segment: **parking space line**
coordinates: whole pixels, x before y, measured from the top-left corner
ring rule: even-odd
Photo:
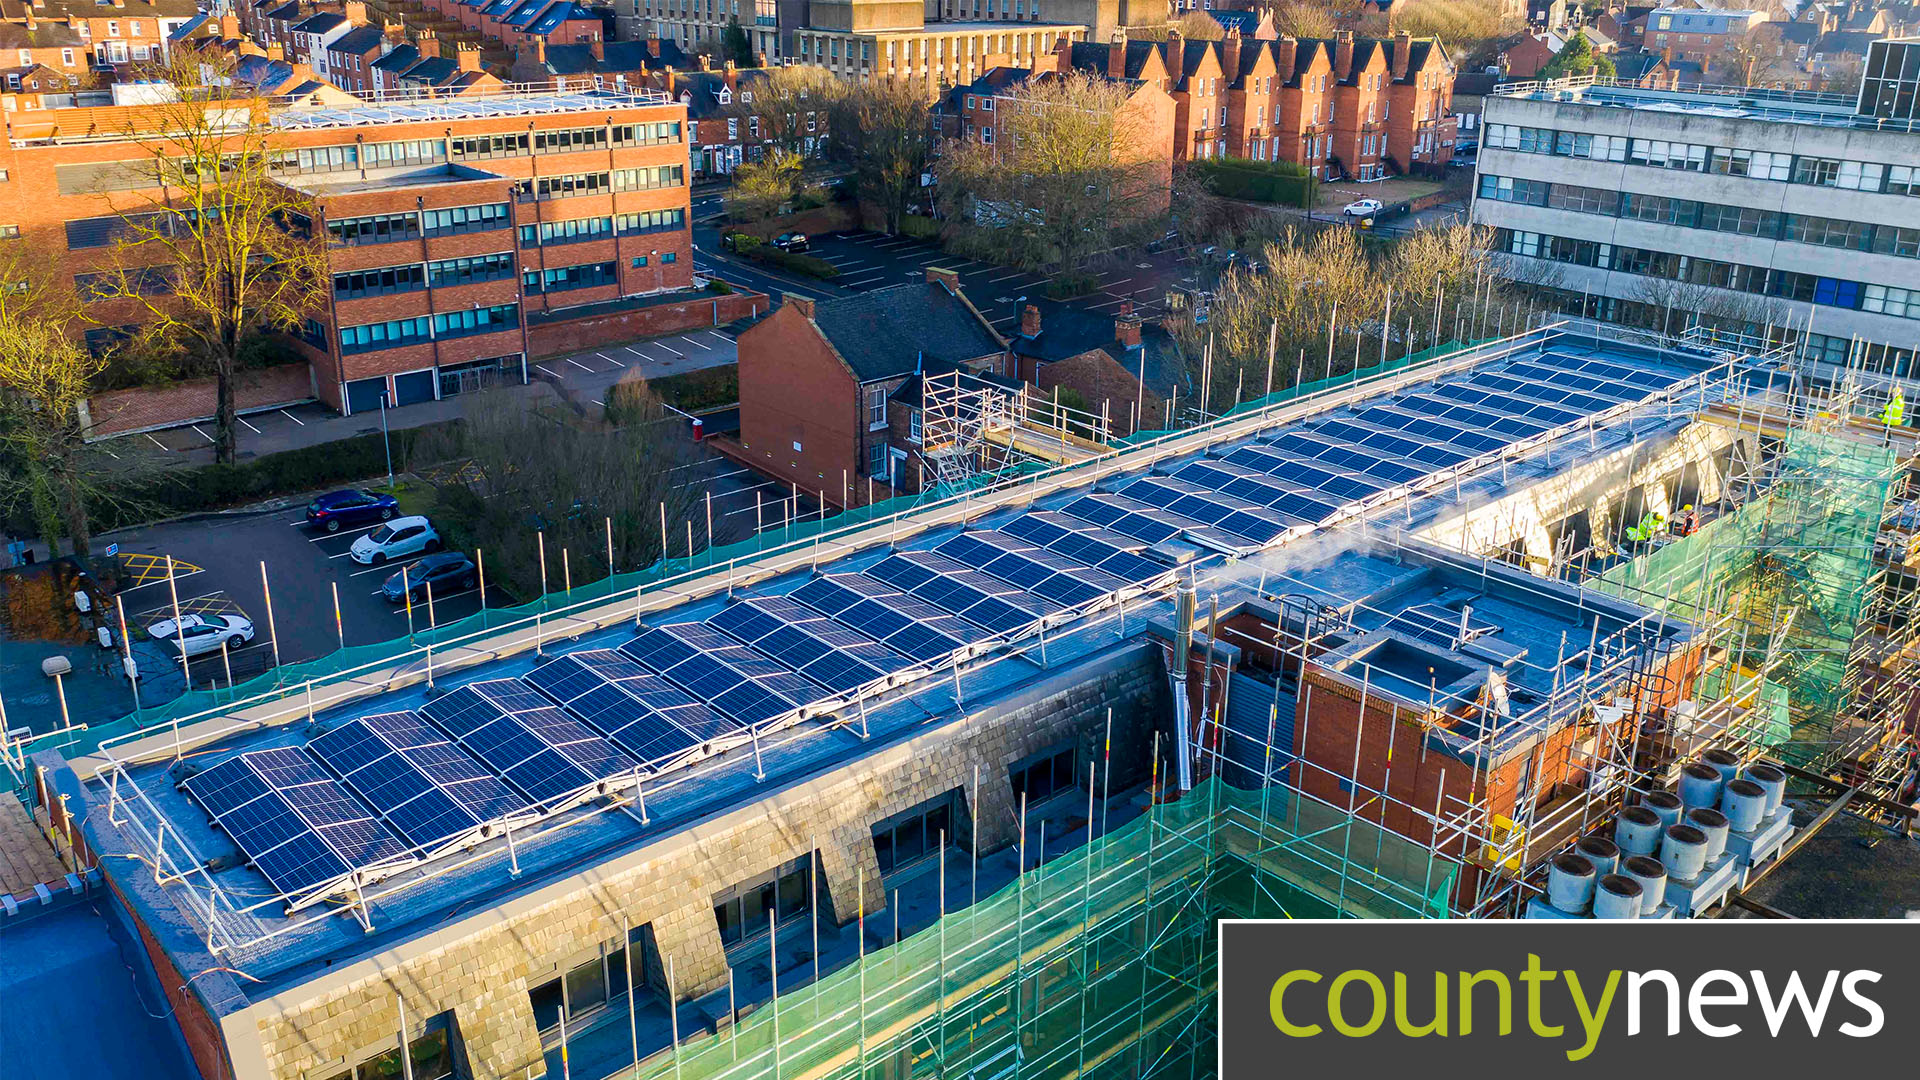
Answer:
[[[711,331],[706,331],[707,335],[715,338],[721,343],[722,347],[732,346],[736,345],[735,340],[719,333]]]
[[[189,425],[189,427],[203,438],[207,440],[209,444],[213,444],[217,441],[210,437],[197,425]]]
[[[536,369],[545,373],[551,377],[558,379],[562,377],[558,373],[540,364],[533,365]]]
[[[386,573],[391,574],[418,561],[424,556],[414,556],[404,561],[392,560],[360,570],[348,572],[350,577],[357,577],[377,573]]]
[[[143,433],[147,438],[163,451],[172,452],[171,448],[160,442],[149,433]]]
[[[989,284],[996,284],[1003,281],[1019,278],[1024,276],[1024,272],[1016,270],[1000,276],[989,279]]]
[[[687,336],[683,335],[674,339],[679,340],[687,343],[690,348],[704,351],[707,347]]]
[[[886,275],[879,273],[872,274],[874,275],[844,281],[840,283],[845,287],[854,288],[876,281],[881,280]]]
[[[285,409],[280,409],[279,411],[300,426],[305,426],[303,422]]]
[[[595,370],[568,357],[569,358],[564,358],[566,362],[586,372],[593,373]]]
[[[594,355],[598,358],[616,367],[620,366],[618,363],[603,353],[595,353]]]
[[[436,607],[456,599],[479,592],[477,588],[463,591],[443,597],[436,595],[434,601]],[[406,606],[404,602],[393,604],[390,613],[404,616],[406,612]],[[417,616],[424,615],[425,599],[414,601],[413,607]],[[372,595],[382,595],[382,590],[376,590]]]
[[[262,434],[261,430],[250,423],[243,417],[236,416],[236,420],[250,431],[256,434]]]
[[[322,532],[308,539],[308,543],[315,543],[328,539],[354,535],[358,533],[365,532],[378,527],[385,522],[378,522],[353,529],[344,529],[332,532]]]

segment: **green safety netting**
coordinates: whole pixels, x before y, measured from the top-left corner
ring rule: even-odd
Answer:
[[[1728,613],[1745,629],[1732,637],[1738,666],[1758,671],[1772,643],[1777,664],[1758,695],[1763,730],[1754,734],[1795,764],[1814,764],[1833,746],[1854,688],[1849,663],[1858,629],[1879,587],[1874,551],[1895,474],[1897,455],[1891,448],[1840,435],[1795,429],[1785,437],[1772,484],[1763,493],[1689,536],[1611,568],[1590,585],[1686,620],[1707,622]]]
[[[1147,814],[1018,878],[990,896],[805,987],[784,993],[733,1027],[686,1040],[678,1050],[613,1074],[648,1080],[755,1080],[785,1076],[836,1080],[888,1076],[1144,1077],[1211,1073],[1218,918],[1395,917],[1444,916],[1457,866],[1394,834],[1281,788],[1247,792],[1207,779],[1178,801],[1154,806]]]

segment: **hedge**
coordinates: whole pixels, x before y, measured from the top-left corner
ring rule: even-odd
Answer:
[[[938,220],[913,214],[902,215],[900,226],[900,234],[908,238],[929,240],[938,238],[941,230],[941,224]]]
[[[387,469],[386,446],[378,432],[267,455],[234,464],[217,463],[175,470],[131,484],[116,493],[116,499],[100,501],[91,526],[98,533],[182,514],[210,511],[384,476]],[[419,441],[462,424],[458,420],[396,430],[391,432],[393,461],[396,471],[408,466],[413,448]]]
[[[1239,158],[1224,158],[1194,162],[1201,176],[1215,193],[1227,197],[1309,208],[1315,203],[1318,181],[1300,166],[1285,162],[1262,162]]]
[[[810,255],[785,251],[743,232],[732,232],[735,253],[751,260],[823,279],[831,279],[839,276],[839,270],[826,260]]]

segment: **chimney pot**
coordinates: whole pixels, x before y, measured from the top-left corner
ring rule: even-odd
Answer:
[[[265,48],[266,58],[271,61],[284,61],[285,57],[284,45],[277,41],[269,41]]]
[[[421,58],[437,58],[441,56],[439,43],[435,34],[431,29],[422,29],[415,43]]]
[[[697,57],[698,71],[706,72],[711,70],[711,58],[710,54],[702,53]]]

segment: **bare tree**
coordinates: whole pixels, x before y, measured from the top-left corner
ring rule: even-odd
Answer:
[[[1165,206],[1165,180],[1146,144],[1147,127],[1129,101],[1131,91],[1126,85],[1077,72],[1033,80],[996,100],[997,123],[989,142],[965,139],[948,144],[937,164],[940,195],[949,217],[964,225],[974,241],[1001,258],[1067,272],[1078,271],[1092,253],[1109,247],[1114,236]]]
[[[210,365],[218,382],[214,446],[219,462],[234,461],[236,433],[234,379],[244,342],[254,334],[291,332],[322,302],[329,269],[325,253],[311,231],[316,209],[309,196],[279,181],[263,104],[237,75],[233,63],[182,50],[141,74],[161,88],[162,102],[152,107],[153,127],[138,144],[148,156],[135,167],[146,186],[117,207],[119,236],[110,253],[110,269],[96,289],[99,298],[127,302],[139,313],[142,343],[155,354],[188,353]]]
[[[734,171],[732,183],[724,195],[724,202],[730,219],[737,222],[759,221],[776,216],[797,191],[803,175],[803,162],[799,155],[775,146],[758,162],[743,162]]]
[[[440,431],[421,440],[414,453],[419,460],[460,462],[426,473],[436,497],[435,523],[452,543],[484,551],[490,580],[507,582],[524,598],[538,593],[541,578],[540,545],[545,542],[549,591],[563,588],[567,566],[577,585],[606,574],[609,527],[613,545],[611,571],[625,573],[656,563],[663,551],[662,516],[667,522],[664,550],[675,557],[685,556],[690,521],[696,548],[709,541],[696,487],[681,482],[678,467],[696,459],[682,419],[667,412],[641,379],[618,383],[609,397],[609,414],[621,422],[593,425],[543,399],[511,390],[494,390],[466,398],[464,432]]]
[[[848,88],[829,109],[832,129],[842,134],[833,144],[835,156],[845,159],[850,166],[862,197],[882,209],[888,232],[898,232],[910,199],[918,190],[929,161],[930,134],[924,85],[916,81],[877,79]]]

